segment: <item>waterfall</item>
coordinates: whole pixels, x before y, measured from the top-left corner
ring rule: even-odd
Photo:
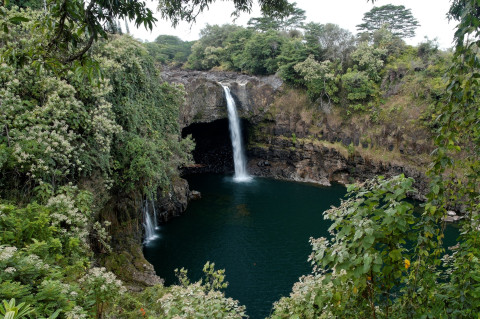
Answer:
[[[243,146],[239,119],[237,113],[235,102],[230,92],[230,90],[227,86],[221,85],[224,89],[226,97],[229,121],[229,125],[232,144],[233,151],[234,165],[235,171],[234,180],[242,182],[251,180],[251,178],[248,174],[246,168],[246,164]]]
[[[145,200],[142,209],[143,210],[144,224],[143,224],[145,231],[145,243],[147,243],[151,240],[157,237],[155,233],[155,229],[156,225],[152,219],[149,210],[148,200]]]
[[[154,224],[154,228],[157,229],[159,228],[158,225],[157,213],[156,212],[155,203],[153,199],[152,198],[151,203],[153,208],[153,212],[154,220],[153,219]]]

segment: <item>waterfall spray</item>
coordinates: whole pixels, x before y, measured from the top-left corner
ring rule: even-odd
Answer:
[[[229,121],[229,125],[232,144],[233,151],[234,165],[235,171],[234,180],[239,182],[250,181],[252,177],[248,175],[246,168],[246,164],[241,134],[240,123],[237,112],[235,102],[230,92],[230,89],[226,86],[222,85],[226,96],[228,113]]]
[[[156,213],[155,203],[153,199],[152,198],[151,202],[153,210],[153,214],[154,220],[153,218],[154,228],[157,229],[159,228],[158,224],[157,211]]]
[[[145,241],[143,242],[147,243],[151,240],[156,238],[155,229],[156,225],[152,219],[149,210],[148,200],[145,200],[142,209],[143,210],[144,224],[143,224],[145,232]]]

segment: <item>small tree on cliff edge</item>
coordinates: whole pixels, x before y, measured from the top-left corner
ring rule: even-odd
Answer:
[[[357,25],[357,30],[369,33],[371,33],[384,27],[390,31],[395,36],[402,38],[409,38],[415,36],[415,30],[419,25],[418,21],[412,16],[411,9],[407,9],[402,5],[397,6],[390,4],[378,7],[373,7],[370,11],[365,13],[363,19],[362,19],[364,23]]]

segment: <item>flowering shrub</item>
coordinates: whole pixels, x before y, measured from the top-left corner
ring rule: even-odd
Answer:
[[[45,200],[45,205],[34,203],[28,205],[24,208],[20,208],[13,205],[0,203],[0,228],[2,235],[0,239],[0,300],[14,298],[18,300],[35,306],[35,315],[40,316],[50,316],[59,309],[72,318],[84,318],[87,313],[84,309],[90,309],[91,305],[84,290],[79,289],[85,285],[84,280],[77,280],[85,273],[85,269],[89,264],[90,249],[87,235],[91,232],[91,194],[72,186],[64,186]],[[97,226],[97,232],[105,235],[103,227]],[[109,276],[106,284],[110,284]],[[115,281],[116,288],[119,281]]]
[[[175,270],[181,284],[172,286],[168,290],[157,302],[160,306],[159,315],[164,318],[183,318],[190,319],[202,317],[237,318],[246,318],[245,307],[239,305],[238,301],[226,297],[220,290],[226,288],[228,283],[224,282],[225,277],[224,270],[214,270],[215,264],[207,262],[203,269],[204,275],[204,279],[192,284],[187,277],[187,272],[185,269]]]
[[[1,106],[0,121],[6,133],[5,138],[0,139],[1,148],[5,158],[0,163],[6,168],[23,174],[35,184],[46,182],[55,185],[85,174],[94,169],[99,169],[106,174],[108,170],[108,159],[113,136],[121,129],[116,123],[109,103],[104,98],[110,91],[105,81],[96,87],[87,82],[77,80],[72,73],[61,79],[53,74],[32,64],[26,64],[20,69],[16,64],[2,62],[0,66],[0,86]],[[0,32],[0,41],[8,44],[0,48],[0,55],[5,57],[8,52],[16,52],[15,59],[28,58],[27,48],[44,45],[43,35],[29,32],[33,22],[41,17],[36,12],[11,10],[8,16],[22,17],[32,22],[16,25],[12,23],[9,33]],[[81,92],[89,92],[89,98],[82,96]]]
[[[196,318],[246,318],[245,307],[239,305],[238,301],[231,298],[226,298],[224,293],[220,290],[227,287],[227,283],[225,281],[224,270],[214,270],[214,263],[208,263],[203,267],[204,274],[204,278],[197,282],[191,284],[187,276],[187,271],[183,269],[176,271],[180,284],[167,287],[160,285],[154,287],[150,287],[138,294],[125,294],[116,302],[117,306],[112,308],[106,317],[113,318],[135,319],[144,317],[147,318],[157,318],[174,319],[181,318],[185,319]]]
[[[83,293],[86,299],[94,303],[95,307],[95,314],[96,318],[101,318],[105,307],[106,303],[113,301],[118,295],[126,292],[126,289],[120,280],[118,280],[114,274],[108,271],[103,267],[93,267],[81,278],[78,281],[82,287]]]
[[[160,317],[168,319],[172,318],[184,318],[186,319],[203,317],[239,318],[243,318],[246,316],[245,311],[245,307],[239,305],[237,301],[230,298],[226,298],[222,292],[213,290],[206,291],[199,282],[185,286],[171,286],[169,292],[157,301],[161,306]]]
[[[318,275],[311,275],[303,276],[295,283],[289,296],[290,297],[283,297],[278,301],[274,305],[275,312],[272,318],[278,319],[283,318],[291,318],[297,314],[301,314],[301,318],[310,319],[323,319],[334,318],[333,313],[327,309],[333,305],[327,305],[323,308],[318,307],[315,303],[316,300],[323,298],[322,294],[332,290],[333,283],[324,283],[324,276]]]
[[[59,307],[67,311],[72,305],[73,299],[70,293],[76,293],[75,285],[67,284],[56,278],[62,278],[61,270],[54,265],[49,264],[44,260],[27,249],[21,249],[11,246],[2,245],[0,248],[0,299],[7,299],[16,298],[28,304],[36,304],[35,311],[36,315],[52,315]]]
[[[307,316],[307,318],[325,318],[338,317],[361,318],[389,317],[397,306],[395,302],[401,298],[403,293],[400,288],[406,281],[409,275],[410,260],[413,255],[406,248],[407,241],[411,241],[416,237],[410,226],[418,222],[413,215],[413,205],[405,201],[407,193],[415,191],[412,187],[413,180],[401,175],[388,180],[381,177],[368,181],[361,185],[350,185],[349,190],[349,198],[343,201],[339,207],[330,209],[324,213],[326,219],[331,219],[333,223],[329,230],[333,237],[330,241],[325,238],[311,239],[313,251],[309,259],[313,266],[313,275],[301,278],[300,282],[296,283],[289,298],[282,298],[275,306],[275,311],[272,318],[288,318],[295,315]]]

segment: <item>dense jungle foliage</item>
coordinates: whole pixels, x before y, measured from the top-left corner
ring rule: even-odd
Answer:
[[[480,312],[480,241],[478,214],[480,207],[480,109],[478,101],[480,8],[476,0],[453,0],[449,16],[458,23],[454,53],[440,51],[432,40],[412,48],[385,28],[356,36],[334,24],[304,23],[303,11],[282,1],[260,1],[264,13],[284,12],[251,20],[248,28],[231,25],[205,27],[200,40],[191,44],[174,37],[161,36],[153,43],[141,44],[128,35],[106,33],[119,31],[117,19],[129,18],[148,27],[155,21],[142,1],[117,1],[114,6],[102,1],[45,1],[4,2],[0,7],[0,296],[0,314],[7,318],[244,318],[246,309],[224,295],[225,273],[208,263],[204,266],[205,279],[191,284],[184,269],[178,271],[179,285],[151,287],[140,293],[129,292],[117,277],[99,264],[98,254],[110,254],[109,222],[98,220],[104,194],[126,194],[134,190],[145,196],[167,187],[181,165],[189,161],[192,141],[179,138],[178,110],[183,98],[183,88],[161,82],[158,66],[165,63],[200,70],[227,70],[266,75],[276,73],[290,85],[306,90],[313,103],[323,109],[335,105],[352,112],[373,112],[389,88],[383,79],[409,77],[411,93],[431,104],[428,122],[436,137],[430,175],[430,192],[421,214],[415,214],[405,196],[414,191],[412,179],[399,176],[389,180],[381,178],[349,187],[349,197],[338,207],[325,212],[325,217],[333,221],[331,240],[311,238],[313,271],[294,285],[292,294],[275,303],[271,318],[476,318]],[[447,202],[461,202],[464,219],[458,246],[446,253],[441,246]],[[188,0],[161,0],[161,12],[176,22],[180,19],[195,20]],[[249,9],[249,1],[234,0],[237,11]],[[211,0],[195,1],[202,11]]]
[[[389,95],[390,88],[407,77],[411,94],[433,104],[440,99],[445,89],[445,83],[442,79],[451,59],[451,52],[440,50],[435,40],[426,39],[416,47],[406,45],[400,35],[392,32],[387,26],[355,35],[335,24],[305,23],[305,12],[294,5],[288,16],[278,18],[264,16],[250,19],[248,28],[235,25],[207,25],[201,32],[199,40],[193,43],[179,40],[167,42],[162,34],[155,42],[146,44],[156,61],[175,67],[182,66],[186,69],[242,72],[257,75],[267,75],[276,74],[291,86],[305,89],[312,102],[323,108],[338,105],[350,112],[359,111],[370,111],[380,104],[383,98]],[[185,58],[186,47],[192,51]]]

